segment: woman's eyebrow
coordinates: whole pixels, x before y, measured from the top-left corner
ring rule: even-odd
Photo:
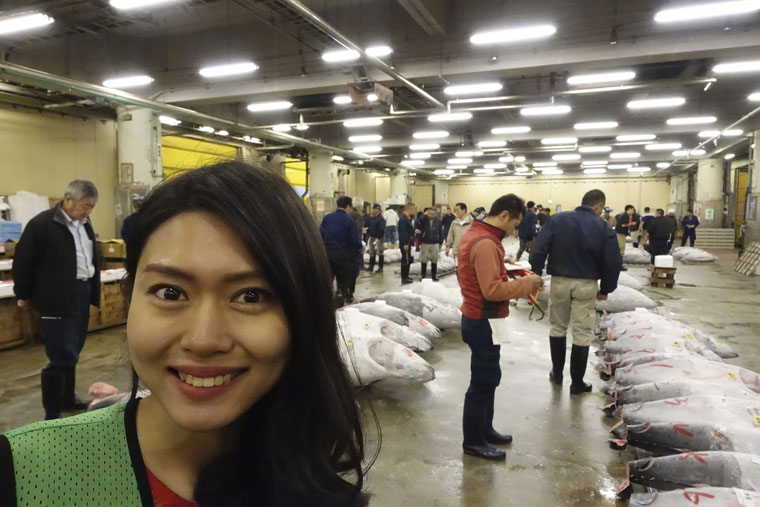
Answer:
[[[149,264],[144,268],[144,272],[154,272],[163,274],[190,281],[196,281],[197,279],[193,274],[173,266],[157,263]],[[259,279],[263,277],[260,271],[253,269],[224,275],[222,279],[225,283],[234,282],[245,280]]]

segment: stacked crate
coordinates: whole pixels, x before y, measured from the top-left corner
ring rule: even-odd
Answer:
[[[651,269],[651,286],[658,287],[673,288],[675,284],[675,279],[676,267],[659,267],[653,266]]]
[[[110,282],[105,282],[101,284],[100,308],[91,307],[88,331],[120,325],[126,323],[127,311],[127,307],[126,300],[122,294],[119,280]]]

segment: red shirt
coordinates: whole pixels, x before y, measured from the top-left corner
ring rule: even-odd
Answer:
[[[154,507],[199,507],[196,503],[186,500],[175,493],[164,484],[146,467],[146,470],[153,499],[153,503]]]

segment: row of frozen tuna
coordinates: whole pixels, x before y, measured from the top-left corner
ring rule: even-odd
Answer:
[[[631,505],[760,505],[760,436],[760,374],[727,363],[723,360],[738,356],[728,344],[687,325],[643,310],[606,316],[603,326],[607,328],[607,339],[598,353],[604,360],[601,376],[606,379],[614,378],[606,390],[613,400],[605,409],[608,415],[621,417],[612,431],[611,448],[622,449],[630,443],[647,457],[628,463],[628,477],[620,489],[620,496],[626,497],[632,493],[631,482],[659,490],[631,496]]]
[[[690,247],[676,247],[672,252],[673,258],[687,264],[716,262],[717,257],[706,251],[698,248]],[[623,262],[626,264],[651,264],[651,255],[641,248],[635,248],[630,244],[626,244],[625,252],[623,256]]]
[[[461,326],[461,314],[457,306],[450,305],[462,297],[456,289],[450,289],[430,281],[413,285],[413,291],[389,292],[337,311],[336,316],[340,337],[341,356],[355,386],[364,386],[383,379],[394,377],[426,382],[435,378],[434,368],[419,355],[433,348],[433,343],[441,334],[440,330]]]

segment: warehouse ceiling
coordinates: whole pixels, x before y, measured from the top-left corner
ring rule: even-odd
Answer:
[[[342,46],[288,1],[260,0],[179,0],[128,10],[115,9],[107,0],[65,0],[40,2],[4,1],[1,16],[37,10],[56,20],[43,28],[0,36],[0,47],[6,61],[97,85],[113,77],[147,75],[154,79],[147,87],[127,89],[131,93],[267,130],[277,125],[308,126],[306,130],[293,129],[289,134],[344,149],[374,145],[373,158],[390,162],[409,162],[411,144],[437,144],[415,169],[431,171],[457,165],[456,173],[469,173],[488,164],[497,173],[556,162],[566,173],[581,172],[584,161],[617,166],[651,167],[650,174],[687,169],[699,157],[746,153],[749,132],[760,127],[757,115],[734,127],[744,133],[707,142],[704,155],[673,155],[674,149],[651,151],[645,145],[669,142],[690,150],[710,138],[697,136],[700,131],[722,131],[760,105],[747,97],[760,90],[760,73],[716,73],[712,68],[721,63],[758,60],[760,53],[760,8],[732,16],[668,23],[654,21],[657,11],[695,4],[691,1],[646,0],[628,1],[597,0],[491,1],[437,0],[319,0],[302,3],[341,35],[362,48],[386,44],[393,52],[379,59],[413,85],[406,85],[374,61],[325,62],[321,54]],[[470,37],[479,32],[546,25],[556,27],[556,33],[532,40],[486,45],[471,44]],[[259,69],[243,76],[210,78],[199,75],[200,67],[244,61],[254,62]],[[570,76],[615,71],[632,71],[635,78],[605,83],[573,85],[567,81]],[[484,82],[500,84],[503,88],[473,95],[444,94],[446,86]],[[631,109],[629,101],[665,97],[684,98],[680,106],[651,109]],[[549,104],[570,106],[570,112],[554,116],[525,116],[523,107]],[[472,113],[471,119],[433,124],[428,116],[446,110]],[[248,104],[276,100],[292,102],[292,107],[280,111],[250,112]],[[344,127],[344,120],[370,117],[382,119],[382,125],[359,128]],[[666,120],[681,117],[716,117],[710,124],[669,125]],[[449,136],[428,140],[414,139],[413,133],[431,130],[447,131]],[[483,151],[460,165],[448,161],[459,151]],[[576,123],[617,122],[618,126],[579,130]],[[530,126],[530,132],[492,133],[492,128]],[[617,135],[656,135],[647,141],[619,141]],[[102,108],[102,103],[76,103],[67,97],[72,109]],[[350,142],[349,136],[380,135],[381,140]],[[335,105],[333,98],[350,93],[354,102]],[[610,152],[586,152],[587,146],[611,146]],[[187,123],[166,129],[180,132],[198,126]],[[560,144],[546,144],[546,138],[572,138]],[[365,100],[372,91],[380,97],[372,103]],[[257,135],[255,130],[231,134]]]

